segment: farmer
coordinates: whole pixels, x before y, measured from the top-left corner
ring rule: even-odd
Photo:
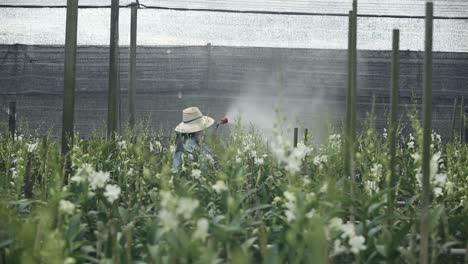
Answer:
[[[175,151],[174,154],[172,168],[172,172],[176,173],[183,166],[184,158],[189,159],[200,164],[202,166],[206,166],[209,162],[213,162],[213,158],[209,148],[205,145],[201,148],[201,143],[203,143],[204,135],[204,130],[214,124],[214,119],[207,116],[203,116],[198,107],[191,107],[183,110],[182,121],[175,129],[176,133]]]

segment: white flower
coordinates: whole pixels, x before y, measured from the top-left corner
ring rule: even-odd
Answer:
[[[328,161],[328,159],[326,155],[321,155],[321,162],[323,163],[327,163]]]
[[[439,167],[439,163],[441,155],[441,152],[437,152],[431,157],[430,166],[430,179],[434,178],[434,177],[437,172]]]
[[[321,187],[319,191],[321,193],[326,193],[328,190],[328,182],[325,182]]]
[[[345,246],[341,244],[341,240],[340,239],[336,239],[334,242],[333,255],[335,255],[335,256],[340,254],[346,252],[347,250]]]
[[[196,179],[200,178],[201,174],[201,171],[198,169],[193,169],[191,173],[191,176]]]
[[[285,198],[285,202],[284,207],[286,208],[285,211],[285,215],[287,219],[288,222],[292,222],[291,221],[296,219],[296,210],[297,212],[296,203],[296,198],[293,193],[289,192],[290,191],[285,191],[283,194]]]
[[[156,152],[158,152],[162,150],[162,146],[160,142],[159,141],[155,141],[154,144],[151,142],[149,143],[150,145],[149,144],[150,148],[150,152],[158,151]]]
[[[71,257],[67,257],[64,262],[64,264],[75,264],[76,262],[76,260],[75,259]]]
[[[440,143],[441,141],[441,136],[435,132],[434,131],[431,135],[432,142],[438,141],[436,142]]]
[[[434,195],[437,197],[439,197],[443,194],[442,189],[443,188],[437,187],[435,188],[434,189]]]
[[[19,135],[15,133],[15,141],[21,142],[23,139],[23,135],[19,134]]]
[[[413,150],[414,150],[415,142],[413,141],[409,141],[407,144],[408,149]]]
[[[258,165],[263,165],[264,164],[264,160],[263,157],[255,157],[255,164]]]
[[[313,163],[314,165],[318,166],[320,163],[320,155],[319,155],[315,157],[314,156]]]
[[[413,153],[415,154],[411,154],[411,156],[413,159],[415,163],[421,161],[421,155],[418,153]]]
[[[350,251],[354,253],[354,254],[358,254],[361,251],[366,249],[366,246],[364,245],[365,241],[365,239],[364,237],[360,235],[361,236],[355,236],[350,238],[348,242],[350,247]]]
[[[384,128],[383,137],[386,139],[388,135],[387,132],[386,128]]]
[[[175,230],[178,226],[178,221],[176,215],[172,212],[165,209],[162,209],[159,213],[158,215],[163,231],[164,232],[172,230]]]
[[[355,231],[354,224],[349,222],[348,223],[341,225],[341,227],[340,228],[343,233],[342,232],[341,238],[345,239],[347,237],[351,238],[355,236]]]
[[[74,210],[75,210],[75,205],[73,203],[66,200],[60,200],[59,205],[59,211],[65,214],[73,214]]]
[[[372,177],[376,180],[380,180],[380,179],[382,175],[382,168],[383,168],[382,164],[376,163],[375,162],[370,170],[372,175]]]
[[[193,239],[198,239],[202,241],[205,241],[208,234],[209,223],[207,219],[205,218],[200,218],[197,222],[197,227],[194,233],[193,234]]]
[[[100,172],[95,172],[91,175],[89,177],[89,182],[92,189],[94,190],[98,188],[103,188],[110,177],[110,173],[109,172],[105,172],[99,171]]]
[[[319,155],[315,157],[314,156],[313,163],[313,164],[317,166],[323,163],[327,163],[328,160],[326,155]]]
[[[27,151],[30,153],[34,152],[38,145],[38,142],[30,144],[27,144]]]
[[[117,142],[118,147],[121,149],[127,149],[127,142],[125,140],[121,140],[123,141]]]
[[[453,193],[454,184],[450,181],[447,181],[445,186],[447,193],[448,195],[449,193],[449,195]]]
[[[341,144],[341,135],[339,134],[333,134],[328,137],[328,141],[329,141],[332,148],[338,148]]]
[[[85,182],[88,177],[95,172],[93,166],[93,165],[87,163],[83,163],[77,170],[75,175],[71,178],[71,181],[74,182],[78,183]]]
[[[289,192],[290,191],[285,191],[283,194],[287,201],[292,202],[296,202],[296,198],[293,193]]]
[[[302,162],[301,160],[297,159],[290,155],[286,162],[285,169],[289,172],[293,174],[299,172],[301,168]]]
[[[252,158],[253,157],[256,158],[257,154],[258,153],[254,150],[252,150],[250,154]]]
[[[368,192],[370,194],[376,193],[380,190],[377,182],[376,181],[372,181],[368,180],[369,181],[365,181],[365,188]]]
[[[447,174],[445,173],[439,173],[435,175],[434,184],[438,186],[444,186],[447,178]]]
[[[160,195],[161,197],[161,206],[165,208],[174,208],[177,204],[177,198],[173,196],[172,195],[170,192],[166,191],[161,191]]]
[[[276,204],[280,202],[281,202],[281,198],[277,196],[273,199],[273,203]]]
[[[106,185],[104,195],[110,203],[112,203],[119,198],[119,197],[121,190],[119,186],[110,184],[108,185]]]
[[[212,187],[217,193],[221,193],[223,191],[227,191],[228,189],[224,182],[220,180],[218,180],[215,185],[212,185]]]
[[[235,162],[237,163],[241,163],[242,161],[241,157],[240,156],[236,156],[235,158]]]
[[[17,179],[18,177],[18,175],[15,167],[13,167],[11,168],[10,169],[12,175],[11,176],[12,179]]]
[[[422,174],[421,167],[415,169],[416,174],[415,175],[417,182],[420,187],[422,186],[422,176],[423,176]]]
[[[306,215],[307,218],[311,219],[315,214],[315,209],[311,209]]]
[[[199,205],[199,201],[194,199],[186,198],[180,198],[177,205],[176,213],[183,216],[186,220],[187,219],[191,218],[192,215],[195,210]]]
[[[342,219],[337,217],[333,217],[330,221],[328,225],[328,228],[331,230],[340,230],[342,225],[343,225],[343,223]]]
[[[296,219],[295,212],[291,210],[285,210],[285,214],[287,222],[290,222]]]

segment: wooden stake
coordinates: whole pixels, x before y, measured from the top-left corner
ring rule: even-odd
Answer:
[[[129,92],[128,96],[129,100],[129,120],[130,128],[134,130],[135,122],[135,105],[136,83],[136,62],[137,40],[137,13],[138,7],[137,3],[132,3],[131,10],[131,21],[130,44],[130,57],[129,62],[130,60],[129,78],[130,82],[129,87]]]
[[[356,131],[357,91],[357,11],[357,0],[353,0],[353,9],[351,19],[352,19],[351,28],[351,66],[350,73],[351,71],[350,110],[351,110],[350,117],[350,136],[349,140],[350,150],[350,159],[349,164],[350,166],[349,171],[351,182],[350,188],[350,192],[351,200],[354,200],[355,196],[354,192],[355,174],[356,176],[355,169],[356,135]],[[350,210],[350,220],[354,223],[355,214],[354,207],[355,206],[351,205]]]
[[[294,128],[294,136],[293,141],[294,147],[297,147],[298,141],[298,128]]]
[[[307,144],[308,140],[308,130],[306,127],[304,130],[304,144]]]
[[[64,167],[63,184],[68,185],[68,177],[71,172],[71,161],[69,153],[72,148],[73,144],[74,115],[75,93],[76,56],[77,48],[77,34],[78,12],[78,0],[67,0],[67,7],[66,31],[65,48],[64,79],[63,115],[62,128],[61,153],[64,158]]]
[[[10,102],[9,105],[9,112],[8,110],[9,118],[9,132],[12,139],[13,140],[15,139],[16,129],[16,102]]]
[[[24,195],[25,199],[32,199],[33,195],[33,189],[32,170],[32,154],[28,152],[27,159],[26,174],[24,180]]]
[[[395,205],[395,189],[397,180],[396,165],[396,145],[397,141],[396,137],[397,131],[397,108],[398,104],[399,76],[399,30],[394,28],[393,33],[392,65],[391,96],[390,123],[389,133],[390,169],[390,173],[388,183],[388,215],[389,219],[391,219]]]
[[[465,139],[464,136],[465,119],[464,116],[464,96],[461,97],[460,108],[460,143],[463,143]]]
[[[431,155],[430,151],[431,139],[431,128],[432,106],[432,64],[433,30],[433,2],[426,2],[425,50],[424,71],[424,103],[423,108],[424,112],[423,125],[423,142],[422,165],[422,171],[423,175],[422,184],[422,199],[421,226],[420,254],[419,259],[419,264],[427,264],[429,261],[429,257],[428,253],[429,247],[429,210],[431,190],[430,181],[430,163]]]
[[[119,34],[119,0],[112,0],[111,9],[110,49],[109,74],[108,106],[107,134],[108,138],[113,139],[118,131],[119,115],[119,52],[118,48]]]
[[[453,143],[455,138],[455,131],[456,117],[457,99],[455,96],[454,101],[454,102],[452,114],[452,119],[450,135],[450,143]]]

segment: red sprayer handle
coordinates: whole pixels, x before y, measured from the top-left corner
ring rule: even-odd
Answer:
[[[216,129],[217,127],[218,129],[219,125],[228,123],[228,119],[229,118],[225,117],[221,119],[220,120],[216,125]]]

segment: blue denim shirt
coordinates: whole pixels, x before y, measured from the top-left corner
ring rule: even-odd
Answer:
[[[204,144],[202,153],[200,153],[200,146],[194,138],[187,138],[183,144],[183,150],[175,152],[173,158],[173,162],[171,172],[177,173],[183,165],[184,161],[184,157],[189,159],[194,162],[201,162],[200,167],[207,167],[208,163],[213,162],[213,158],[211,152],[208,147]],[[202,154],[202,158],[200,161],[199,159]]]

